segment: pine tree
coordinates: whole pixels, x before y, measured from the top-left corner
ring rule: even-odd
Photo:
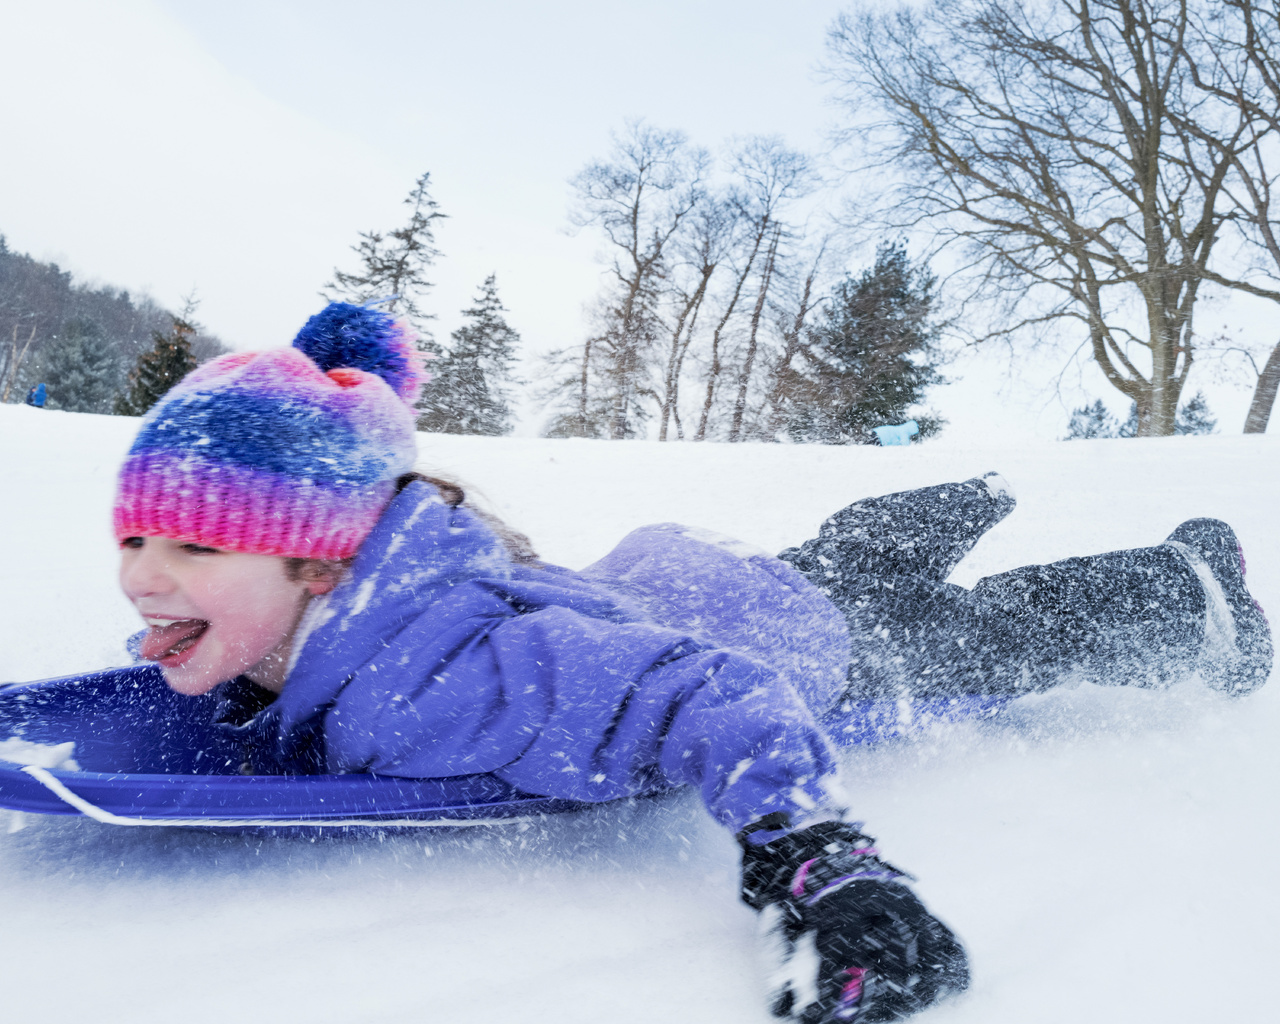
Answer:
[[[129,374],[127,390],[117,396],[113,410],[116,415],[139,416],[144,414],[175,384],[196,367],[197,362],[191,350],[190,342],[197,329],[189,320],[175,316],[169,334],[153,331],[154,346],[151,350],[143,353],[133,371]]]
[[[517,383],[513,370],[520,336],[504,319],[505,308],[497,295],[496,276],[490,273],[481,287],[473,307],[464,311],[465,324],[451,334],[451,345],[438,361],[431,363],[432,377],[420,403],[419,429],[428,431],[496,436],[507,434],[513,428],[509,389]]]
[[[407,319],[425,340],[431,337],[424,324],[434,317],[424,311],[422,304],[427,293],[434,285],[425,276],[440,255],[434,240],[434,222],[447,216],[439,211],[439,204],[430,196],[430,172],[420,177],[404,202],[412,210],[408,223],[388,234],[370,231],[360,233],[360,243],[352,247],[360,259],[361,270],[353,274],[335,269],[332,283],[321,293],[330,300],[384,305],[387,311]]]
[[[1100,399],[1089,405],[1074,409],[1069,421],[1067,434],[1061,440],[1112,438],[1117,437],[1117,424],[1114,417]]]
[[[111,413],[114,396],[120,388],[123,368],[119,347],[106,337],[102,329],[94,320],[74,319],[65,324],[58,336],[45,348],[34,375],[46,384],[48,393],[48,407],[67,411],[93,413]]]
[[[438,203],[430,194],[430,172],[419,177],[403,203],[411,208],[410,218],[404,226],[387,234],[373,231],[361,233],[359,242],[353,248],[360,260],[361,270],[351,274],[335,268],[333,281],[321,291],[328,300],[383,306],[386,311],[406,320],[418,336],[416,346],[428,358],[438,354],[427,322],[436,318],[425,311],[423,303],[433,284],[426,275],[440,255],[434,239],[434,223],[448,215],[440,212]],[[437,363],[431,367],[433,377],[438,376],[442,369]],[[420,401],[417,408],[427,409]]]
[[[1202,391],[1199,391],[1178,410],[1175,421],[1175,435],[1191,435],[1210,434],[1216,432],[1217,421],[1208,408],[1207,401]]]
[[[933,321],[934,279],[925,267],[914,266],[901,243],[885,243],[878,249],[874,265],[857,278],[848,277],[835,288],[818,322],[807,330],[807,341],[786,379],[775,383],[782,404],[784,428],[793,440],[827,443],[869,442],[872,428],[905,420],[909,408],[921,402],[927,389],[944,381],[933,365],[938,328]],[[943,420],[916,415],[923,436],[938,432]]]

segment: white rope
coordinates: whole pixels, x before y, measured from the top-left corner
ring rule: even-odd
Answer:
[[[461,819],[457,818],[425,819],[295,819],[146,818],[118,815],[98,807],[72,791],[48,770],[34,765],[28,765],[21,768],[66,803],[90,818],[105,824],[127,826],[200,827],[204,828],[289,826],[294,827],[370,827],[374,828],[395,827],[467,827],[489,825],[504,825],[539,820],[543,815],[515,817]]]

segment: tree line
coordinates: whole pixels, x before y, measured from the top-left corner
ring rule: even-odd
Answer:
[[[46,384],[49,407],[77,412],[139,414],[138,402],[149,404],[199,362],[229,350],[218,338],[199,329],[190,319],[194,307],[189,305],[176,315],[145,297],[135,297],[123,290],[77,283],[68,271],[12,250],[0,235],[0,402],[18,402],[37,382]]]
[[[869,442],[874,427],[899,422],[941,378],[935,364],[939,356],[934,279],[926,267],[912,262],[902,242],[886,242],[863,272],[827,280],[833,249],[831,235],[815,239],[786,214],[817,182],[808,160],[773,137],[740,141],[727,156],[724,179],[713,179],[711,158],[679,134],[636,121],[615,137],[610,158],[590,163],[573,181],[577,200],[571,216],[577,225],[597,229],[609,241],[608,272],[585,340],[537,360],[535,395],[548,411],[544,437],[691,439]],[[378,305],[412,322],[433,377],[419,405],[420,429],[497,435],[510,432],[519,379],[520,335],[507,322],[494,275],[489,275],[448,343],[436,342],[428,314],[431,269],[439,257],[434,228],[443,216],[424,173],[405,200],[410,216],[392,232],[364,232],[354,247],[358,270],[336,270],[325,297]],[[922,436],[935,433],[944,422],[934,414],[918,413]]]
[[[573,223],[597,231],[606,243],[606,277],[585,339],[546,358],[541,393],[555,412],[545,432],[550,436],[629,438],[654,433],[658,439],[723,440],[869,441],[872,427],[898,421],[939,380],[934,278],[896,240],[880,245],[873,265],[857,276],[838,273],[840,239],[827,221],[817,229],[802,202],[823,185],[812,160],[771,135],[733,141],[718,161],[680,134],[635,120],[616,136],[608,158],[590,163],[574,179]],[[940,417],[921,414],[923,434],[937,431]]]
[[[660,439],[777,439],[835,442],[868,441],[873,427],[899,421],[941,377],[936,369],[935,281],[899,241],[881,245],[872,266],[832,282],[828,295],[817,293],[832,248],[829,236],[812,245],[799,224],[786,220],[790,201],[803,197],[816,179],[806,158],[768,137],[741,141],[726,162],[730,175],[718,185],[710,178],[711,160],[679,135],[635,122],[616,138],[611,161],[594,162],[575,178],[577,223],[600,228],[620,247],[591,332],[581,346],[543,358],[537,394],[549,408],[546,436],[635,437],[654,424]],[[45,382],[50,408],[140,416],[192,368],[228,348],[196,325],[192,301],[176,314],[122,291],[76,284],[65,270],[10,251],[0,238],[0,326],[11,333],[0,364],[4,401],[19,401],[34,382]],[[442,344],[432,332],[431,271],[440,257],[434,228],[445,215],[431,193],[430,174],[422,174],[404,201],[408,217],[395,230],[362,232],[354,246],[355,270],[337,269],[321,293],[325,298],[377,305],[411,323],[432,377],[418,404],[420,430],[502,436],[513,429],[520,378],[521,337],[508,322],[493,273],[481,282],[461,326]],[[917,416],[926,436],[942,424],[938,416]]]

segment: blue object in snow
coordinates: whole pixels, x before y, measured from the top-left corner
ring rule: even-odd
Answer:
[[[896,446],[909,445],[912,438],[919,434],[919,426],[915,420],[909,420],[899,425],[886,425],[873,428],[873,432],[882,446]]]
[[[41,408],[45,405],[47,398],[46,384],[41,382],[29,389],[24,403],[34,407]]]
[[[362,774],[307,776],[242,776],[244,751],[234,737],[216,725],[219,696],[183,697],[168,688],[157,665],[144,665],[92,674],[0,688],[0,736],[14,735],[27,744],[75,744],[73,757],[80,770],[50,769],[23,764],[20,749],[0,754],[0,807],[26,812],[68,815],[79,813],[108,824],[218,827],[307,826],[414,826],[474,823],[575,809],[578,805],[523,793],[491,775],[473,775],[434,780],[410,780]]]
[[[25,744],[72,744],[79,771],[26,765],[22,751],[0,749],[0,807],[28,813],[86,816],[110,825],[304,829],[460,826],[580,810],[588,804],[526,793],[490,772],[418,780],[369,774],[241,775],[245,751],[236,737],[214,721],[226,700],[215,693],[186,698],[168,688],[157,665],[142,665],[74,677],[0,687],[0,737],[18,736]],[[865,743],[915,732],[935,721],[953,721],[991,714],[1005,699],[972,697],[917,701],[908,715],[896,702],[866,703],[860,710],[861,732],[839,736],[841,743]]]

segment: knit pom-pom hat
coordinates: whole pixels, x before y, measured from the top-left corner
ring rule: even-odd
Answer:
[[[121,470],[114,512],[114,531],[118,542],[133,536],[161,536],[226,550],[292,557],[339,559],[354,555],[392,497],[397,477],[411,470],[416,456],[414,403],[426,376],[414,347],[414,333],[389,315],[361,306],[334,302],[307,321],[290,348],[222,356],[190,372],[147,413]]]

